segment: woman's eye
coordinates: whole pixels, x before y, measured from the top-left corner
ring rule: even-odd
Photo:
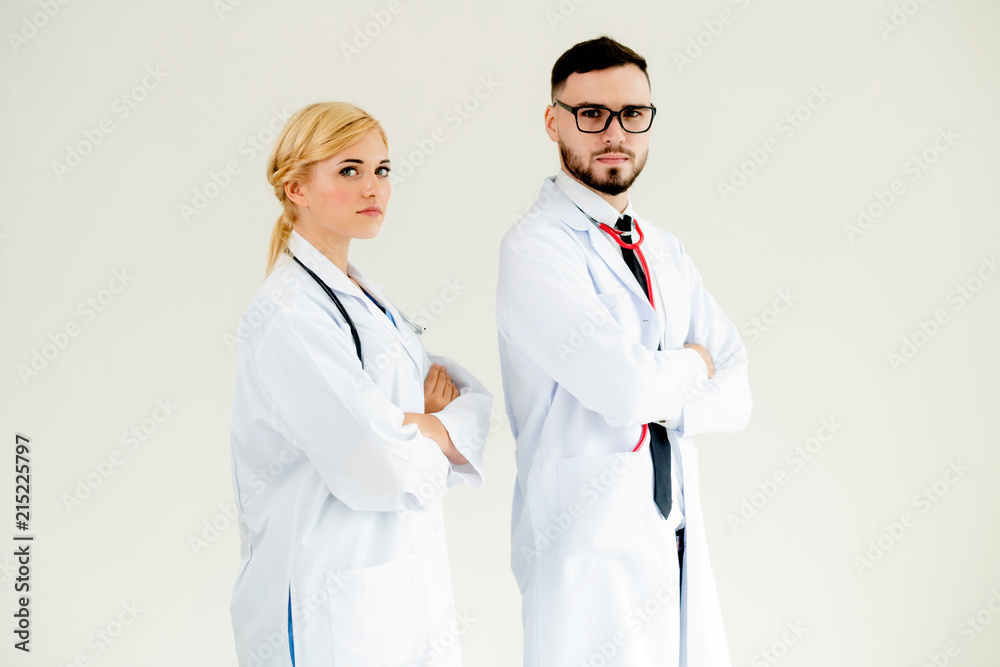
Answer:
[[[390,171],[390,167],[380,167],[376,169],[376,174],[380,176],[388,176]]]
[[[357,174],[356,168],[352,167],[344,167],[340,172],[341,175],[346,176],[352,176]]]

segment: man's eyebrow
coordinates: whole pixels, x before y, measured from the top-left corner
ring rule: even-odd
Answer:
[[[611,109],[606,105],[595,102],[589,102],[585,101],[571,106],[578,107],[598,107],[606,109]],[[630,103],[623,106],[622,108],[632,107],[639,106],[650,106],[650,104],[638,103]]]

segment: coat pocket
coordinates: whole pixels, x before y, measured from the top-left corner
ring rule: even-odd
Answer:
[[[429,639],[430,631],[427,606],[427,594],[420,552],[384,564],[357,570],[338,571],[335,577],[326,579],[332,625],[333,664],[337,667],[406,667],[419,663],[421,652]]]
[[[647,447],[637,451],[563,458],[558,461],[558,484],[560,511],[556,521],[560,531],[558,550],[560,559],[566,562],[603,556],[627,559],[631,557],[645,559],[652,549],[650,509],[653,505],[653,483],[652,464]]]

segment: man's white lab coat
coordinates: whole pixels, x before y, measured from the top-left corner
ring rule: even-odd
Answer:
[[[516,441],[517,476],[512,513],[512,568],[522,593],[526,667],[577,667],[594,664],[634,667],[729,667],[730,661],[706,541],[699,497],[698,453],[692,437],[698,433],[739,431],[747,423],[751,406],[745,350],[737,330],[703,286],[700,276],[677,238],[639,218],[645,237],[642,247],[653,276],[655,311],[622,258],[620,250],[549,178],[544,182],[538,201],[502,241],[496,308],[501,362],[507,412]],[[633,454],[643,423],[663,421],[681,456],[686,544],[679,611],[676,537],[653,503],[653,467],[647,443]],[[716,375],[708,381],[706,365],[696,351],[682,348],[685,343],[703,344],[715,362]]]

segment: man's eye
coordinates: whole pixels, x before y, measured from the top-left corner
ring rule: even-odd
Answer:
[[[344,167],[340,172],[341,175],[348,176],[352,176],[357,174],[356,168],[352,167]]]
[[[579,114],[587,118],[600,118],[602,115],[602,110],[597,108],[584,108],[579,110]]]
[[[626,117],[635,118],[643,115],[644,110],[636,108],[627,108],[622,111],[622,115]]]

